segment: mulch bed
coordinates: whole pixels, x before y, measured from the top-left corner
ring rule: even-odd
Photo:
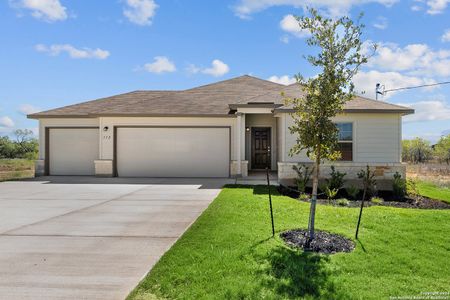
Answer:
[[[300,248],[304,250],[327,254],[334,254],[340,252],[351,252],[355,247],[354,243],[349,239],[337,234],[330,233],[325,231],[315,231],[315,238],[310,242],[309,248],[305,248],[307,243],[308,237],[308,231],[303,229],[294,229],[281,233],[280,236],[286,244],[293,247]]]
[[[373,203],[368,200],[365,201],[365,207],[372,206],[385,206],[401,208],[426,209],[450,209],[450,204],[446,203],[442,201],[432,199],[418,195],[419,196],[408,196],[402,199],[402,201],[388,200],[387,199],[386,195],[381,195],[384,196],[385,201],[381,203],[377,204]],[[280,194],[285,195],[298,200],[303,201],[298,199],[299,193],[292,188],[280,185],[279,190]],[[346,207],[360,207],[362,201],[349,200],[349,205]],[[329,205],[336,205],[333,201],[329,202],[328,200],[322,199],[318,199],[317,202],[318,204]]]

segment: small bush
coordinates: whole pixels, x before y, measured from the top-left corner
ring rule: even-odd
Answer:
[[[417,187],[416,181],[412,179],[408,179],[406,182],[406,193],[410,196],[415,196],[419,195]]]
[[[347,195],[351,198],[351,199],[356,200],[357,197],[360,191],[356,186],[352,185],[346,188],[346,190]]]
[[[364,188],[364,193],[363,198],[365,198],[365,194],[368,194],[374,196],[376,193],[376,180],[374,179],[375,175],[375,173],[371,170],[369,166],[367,164],[366,169],[367,170],[362,169],[361,171],[357,173],[358,178],[362,179]]]
[[[370,201],[375,204],[382,204],[384,201],[382,198],[378,197],[372,197]]]
[[[310,200],[310,196],[309,195],[304,193],[300,193],[298,199],[302,201],[308,201]]]
[[[297,174],[296,182],[298,190],[300,193],[304,193],[308,182],[310,179],[310,177],[313,172],[314,168],[310,168],[304,165],[297,165],[299,166],[294,165],[292,170],[295,170]]]
[[[344,198],[340,198],[342,199],[338,199],[336,202],[338,206],[348,206],[349,204],[349,200],[348,200]]]
[[[336,197],[339,190],[337,189],[331,189],[327,184],[323,184],[325,185],[322,185],[321,189],[326,196],[329,201],[330,201]]]
[[[394,175],[393,186],[393,194],[396,199],[402,199],[406,194],[406,182],[402,177],[400,173],[396,172]]]
[[[346,173],[342,173],[338,171],[336,171],[334,166],[331,166],[331,169],[330,178],[325,180],[330,190],[339,190],[343,187],[344,183],[344,178],[346,175]]]

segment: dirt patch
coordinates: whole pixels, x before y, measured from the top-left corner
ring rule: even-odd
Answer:
[[[308,246],[307,244],[308,240],[308,234],[307,230],[301,229],[294,229],[281,233],[280,236],[287,245],[305,250],[310,251],[327,254],[334,254],[340,252],[351,252],[355,247],[353,241],[340,235],[324,231],[315,231],[315,237]]]

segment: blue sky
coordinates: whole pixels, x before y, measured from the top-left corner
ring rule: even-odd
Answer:
[[[0,2],[0,134],[8,134],[16,128],[37,128],[37,121],[26,119],[25,114],[134,90],[155,89],[183,89],[247,74],[286,83],[292,82],[293,75],[298,73],[312,77],[315,73],[301,56],[312,51],[305,45],[305,34],[299,31],[291,15],[303,15],[305,5],[316,7],[325,14],[333,17],[347,15],[354,17],[363,12],[366,26],[364,39],[379,44],[378,54],[365,66],[354,80],[358,90],[373,98],[374,85],[379,81],[388,89],[450,80],[450,0],[407,1],[387,0],[235,0],[231,1],[183,0],[123,0],[105,1],[31,0],[8,0]],[[404,119],[403,132],[405,138],[420,136],[435,142],[442,133],[450,133],[450,84],[442,87],[421,89],[387,94],[382,100],[414,107],[417,114]]]

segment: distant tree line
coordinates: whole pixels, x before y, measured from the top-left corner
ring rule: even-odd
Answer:
[[[404,162],[423,163],[435,159],[442,163],[444,162],[450,165],[450,134],[446,136],[442,136],[436,144],[432,146],[429,141],[427,141],[421,138],[417,138],[410,140],[402,140],[402,159]]]
[[[0,136],[0,159],[13,159],[17,158],[26,159],[31,159],[29,160],[37,159],[38,155],[38,140],[34,136],[32,131],[27,129],[19,129],[14,131],[14,140],[7,136]]]

